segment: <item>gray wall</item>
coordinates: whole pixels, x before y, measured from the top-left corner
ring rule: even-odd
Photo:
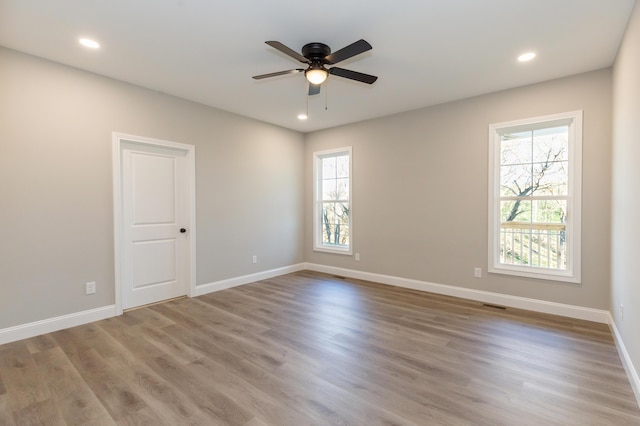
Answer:
[[[356,262],[352,256],[314,252],[312,248],[312,193],[306,192],[305,260],[309,262],[419,280],[600,309],[609,308],[610,246],[611,70],[602,70],[571,77],[505,91],[309,134],[306,139],[306,188],[312,188],[312,152],[342,146],[353,146],[353,251],[361,253],[361,262]],[[564,112],[584,109],[583,156],[582,281],[580,285],[491,274],[487,274],[488,170],[488,125],[494,123]],[[483,278],[473,278],[474,266],[483,268]]]
[[[197,213],[197,285],[302,262],[304,138],[302,134],[123,83],[5,49],[0,47],[0,329],[12,326],[114,304],[114,277],[111,136],[114,131],[196,145]],[[84,296],[84,282],[97,281],[98,293],[92,296]],[[257,266],[251,263],[252,254],[260,257]]]
[[[640,258],[638,260],[640,235],[640,142],[640,54],[640,5],[636,2],[624,39],[614,66],[613,81],[613,159],[612,224],[612,300],[610,308],[623,341],[636,370],[640,369],[640,333],[638,327],[640,323]],[[624,321],[622,318],[620,304],[624,304]]]
[[[0,236],[0,329],[114,303],[111,161],[111,131],[195,144],[197,155],[197,284],[204,284],[305,261],[601,309],[609,309],[610,250],[611,102],[611,71],[602,70],[305,135],[0,48]],[[487,126],[492,123],[567,111],[584,109],[583,282],[579,285],[487,274]],[[354,146],[354,247],[363,259],[312,251],[311,233],[311,152],[346,145]],[[84,296],[84,281],[98,282],[98,294]],[[483,267],[483,279],[473,279],[473,267]],[[253,255],[259,255],[259,265],[250,264]]]

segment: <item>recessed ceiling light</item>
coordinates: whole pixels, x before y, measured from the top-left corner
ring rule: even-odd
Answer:
[[[85,38],[81,38],[80,40],[79,38],[79,43],[84,46],[90,48],[94,49],[98,49],[100,46],[101,45],[97,42],[93,40]]]
[[[297,118],[300,120],[305,120],[309,117],[306,114],[302,113],[297,116]]]
[[[528,52],[523,54],[522,54],[518,57],[518,61],[522,62],[526,62],[531,60],[535,58],[536,57],[536,53],[532,52]]]

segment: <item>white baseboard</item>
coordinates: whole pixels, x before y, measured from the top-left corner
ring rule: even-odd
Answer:
[[[116,316],[118,315],[116,304],[84,311],[65,315],[6,328],[0,330],[0,345],[80,325]],[[245,284],[299,271],[303,269],[303,264],[298,264],[234,278],[203,285],[197,286],[195,292],[192,296],[197,296]]]
[[[311,263],[297,264],[196,286],[194,297],[254,282],[304,270],[309,270],[402,287],[499,305],[603,323],[610,324],[610,315],[607,311],[496,293],[404,278]],[[0,344],[18,340],[111,317],[117,314],[115,305],[85,311],[8,328],[0,330]]]
[[[534,299],[460,287],[434,283],[386,275],[316,264],[310,263],[304,263],[304,269],[385,284],[467,299],[498,305],[573,318],[608,324],[610,315],[608,311]]]
[[[640,378],[636,369],[627,351],[612,314],[609,314],[609,325],[613,335],[618,352],[635,396],[640,409]]]
[[[52,332],[112,317],[116,315],[116,309],[115,305],[111,305],[80,312],[60,316],[7,328],[0,330],[0,344],[8,343],[37,336],[43,334]]]
[[[201,285],[195,286],[195,294],[191,295],[194,297],[222,290],[259,281],[283,275],[300,271],[304,269],[304,263],[288,266],[237,277],[223,280]]]

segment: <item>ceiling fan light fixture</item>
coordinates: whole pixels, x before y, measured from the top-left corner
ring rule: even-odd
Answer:
[[[312,84],[317,85],[321,84],[327,79],[328,73],[323,67],[315,68],[313,67],[305,71],[305,76],[308,81]]]

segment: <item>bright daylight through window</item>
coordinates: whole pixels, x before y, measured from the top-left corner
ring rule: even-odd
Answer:
[[[351,147],[314,153],[314,249],[345,254],[351,254],[351,232],[352,228],[351,209]]]
[[[568,113],[491,125],[489,131],[490,144],[489,223],[489,272],[500,273],[580,283],[580,236],[582,111]]]

